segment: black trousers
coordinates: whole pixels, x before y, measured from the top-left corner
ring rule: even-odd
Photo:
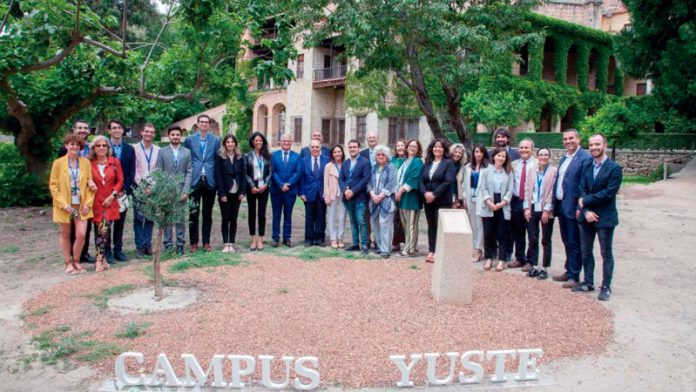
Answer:
[[[514,195],[511,201],[511,214],[510,227],[507,245],[507,256],[506,260],[511,260],[513,253],[513,246],[514,248],[514,255],[516,260],[524,264],[529,262],[526,251],[527,222],[524,216],[523,201]]]
[[[438,225],[438,211],[442,208],[446,208],[446,205],[436,204],[426,204],[424,205],[424,209],[428,226],[427,235],[428,233],[428,244],[429,252],[435,253]]]
[[[249,210],[248,215],[248,220],[249,234],[252,236],[256,235],[257,231],[257,222],[258,224],[258,235],[262,237],[265,235],[266,217],[266,213],[269,196],[269,189],[267,188],[264,192],[255,194],[251,192],[247,192],[247,201]]]
[[[221,213],[221,228],[223,243],[235,243],[236,237],[238,215],[241,202],[239,199],[239,193],[232,194],[228,193],[226,197],[228,202],[219,201],[219,205]]]
[[[88,254],[90,237],[91,233],[91,227],[92,225],[90,221],[86,226],[85,240],[82,251],[80,256],[80,260],[85,260]],[[75,258],[72,254],[72,250],[75,239],[75,230],[74,221],[72,218],[70,221],[70,235],[71,251],[71,255]]]
[[[493,217],[482,217],[482,221],[484,233],[484,258],[489,259],[494,259],[497,257],[498,260],[505,261],[507,254],[507,247],[509,232],[509,221],[504,218],[504,213],[502,209],[495,211]],[[494,194],[494,203],[499,203],[501,199],[500,194]]]
[[[551,265],[552,251],[552,239],[554,220],[553,218],[549,219],[547,223],[541,223],[542,212],[535,212],[532,205],[532,212],[530,221],[527,227],[527,229],[529,240],[528,257],[527,261],[531,263],[534,267],[538,265],[539,255],[539,238],[540,230],[539,225],[541,225],[541,243],[543,251],[543,267],[548,267]]]
[[[314,201],[310,202],[305,202],[305,242],[318,242],[323,243],[325,240],[326,216],[326,205],[322,197],[317,195]]]
[[[209,187],[202,177],[190,195],[192,200],[195,204],[195,208],[189,213],[189,223],[190,241],[191,245],[197,245],[199,240],[198,222],[202,204],[202,224],[201,231],[203,244],[210,244],[210,237],[212,225],[212,211],[214,204],[216,193],[215,189]]]

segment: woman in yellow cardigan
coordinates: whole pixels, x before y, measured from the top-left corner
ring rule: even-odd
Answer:
[[[64,259],[66,273],[71,274],[85,272],[84,267],[80,265],[79,257],[71,259],[70,222],[74,219],[75,231],[75,240],[73,244],[72,254],[80,255],[84,244],[86,228],[92,216],[92,206],[94,198],[94,192],[90,187],[92,180],[92,173],[90,161],[85,158],[79,157],[79,152],[83,147],[85,142],[80,136],[71,133],[65,136],[63,141],[67,152],[65,156],[54,161],[51,171],[49,186],[53,200],[53,222],[60,224],[61,233],[60,242]]]

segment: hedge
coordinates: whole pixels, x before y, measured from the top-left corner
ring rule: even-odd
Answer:
[[[0,208],[15,206],[43,205],[50,201],[50,194],[48,190],[48,178],[41,179],[37,176],[27,172],[26,165],[23,159],[15,145],[11,143],[0,143],[0,190]]]
[[[692,133],[674,133],[672,134],[641,134],[636,138],[618,147],[624,149],[649,150],[696,150],[696,134]],[[526,138],[534,140],[536,147],[545,147],[559,149],[563,149],[562,137],[562,133],[555,133],[517,132],[514,136],[514,145]],[[472,134],[472,144],[480,143],[486,146],[490,146],[492,141],[492,134],[488,132]],[[452,141],[458,140],[456,133],[449,132],[445,135]]]

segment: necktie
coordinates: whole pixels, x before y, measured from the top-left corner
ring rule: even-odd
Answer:
[[[313,173],[314,175],[318,171],[319,167],[317,158],[314,158]]]
[[[283,159],[283,163],[286,164],[287,164],[288,160],[288,153],[286,152],[284,152]]]
[[[526,160],[524,160],[523,163],[521,175],[519,191],[519,198],[524,201],[524,194],[526,178]]]

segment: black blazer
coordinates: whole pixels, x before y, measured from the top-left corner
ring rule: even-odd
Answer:
[[[244,194],[246,189],[245,184],[246,166],[244,157],[234,158],[234,164],[227,158],[223,158],[216,153],[215,168],[216,185],[218,189],[218,193],[219,197],[226,196],[236,180],[238,187],[238,194]]]
[[[599,219],[594,225],[598,228],[610,228],[618,225],[618,212],[616,206],[616,195],[620,187],[622,180],[622,171],[620,166],[615,162],[610,159],[606,159],[595,179],[593,171],[594,169],[593,158],[583,165],[579,189],[579,197],[583,202],[583,208],[578,220],[582,223],[587,223],[584,216],[586,211],[591,211],[597,214]]]
[[[254,151],[250,151],[244,155],[245,167],[245,181],[246,179],[245,189],[248,190],[257,185],[253,179],[254,175],[254,165],[257,165],[256,159],[256,155]],[[264,181],[266,186],[270,187],[271,177],[271,163],[270,159],[263,158],[263,175]]]
[[[454,163],[449,159],[443,159],[439,164],[431,179],[429,173],[432,166],[432,162],[424,165],[421,174],[420,185],[419,189],[423,195],[427,192],[433,192],[437,199],[431,204],[440,206],[451,205],[453,200],[453,190],[452,185],[456,184],[456,169]]]

